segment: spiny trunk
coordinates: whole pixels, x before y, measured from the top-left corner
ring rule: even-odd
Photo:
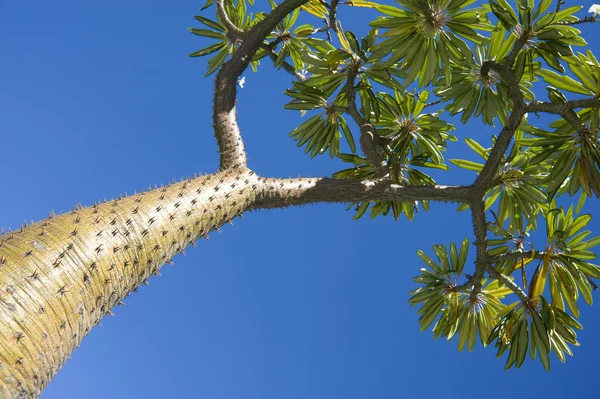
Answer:
[[[406,187],[383,181],[359,181],[318,178],[277,179],[260,177],[242,166],[235,165],[226,171],[171,185],[167,187],[89,207],[51,218],[0,236],[0,398],[29,398],[38,396],[86,335],[112,308],[188,245],[223,224],[251,209],[279,208],[319,202],[410,201],[429,199],[443,201],[459,201],[469,196],[469,187],[422,186]]]
[[[259,179],[249,170],[240,168],[182,182],[144,193],[80,209],[33,224],[18,231],[0,236],[0,398],[24,398],[37,397],[48,384],[81,341],[89,332],[111,309],[186,246],[254,206],[259,190]]]

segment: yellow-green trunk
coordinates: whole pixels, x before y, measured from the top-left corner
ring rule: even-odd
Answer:
[[[59,215],[23,228],[19,231],[0,236],[0,398],[26,398],[38,396],[90,330],[119,302],[189,244],[253,206],[257,191],[257,177],[250,171],[241,169],[197,178],[144,193]]]

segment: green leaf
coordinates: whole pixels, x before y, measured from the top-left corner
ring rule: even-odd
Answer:
[[[219,53],[209,60],[208,63],[209,68],[205,75],[205,77],[209,76],[210,75],[216,71],[223,63],[231,51],[231,47],[230,46],[226,46],[221,49]]]
[[[417,116],[418,115],[419,115],[425,106],[427,102],[429,96],[429,92],[426,90],[419,94],[419,96],[417,100],[412,111],[413,115]]]
[[[458,166],[465,169],[474,171],[479,172],[483,169],[483,164],[471,161],[458,159],[452,159],[451,162],[457,166]]]
[[[214,44],[205,48],[190,54],[188,55],[191,57],[195,57],[204,56],[215,52],[227,46],[227,43],[221,42]]]
[[[195,16],[194,18],[205,25],[212,28],[222,32],[226,31],[224,27],[220,24],[207,18],[200,16]]]
[[[487,160],[488,156],[486,149],[484,148],[478,143],[474,140],[469,138],[465,138],[465,141],[467,145],[483,158]]]
[[[584,214],[584,215],[579,216],[569,227],[565,232],[566,237],[571,237],[584,227],[591,221],[592,217],[592,216],[588,214]]]
[[[536,72],[549,84],[559,89],[565,90],[576,93],[581,94],[589,95],[595,93],[588,89],[580,83],[565,75],[560,75],[557,73],[549,70],[541,69]]]
[[[207,0],[205,4],[201,9],[202,10],[203,10],[209,7],[215,3],[215,0]]]
[[[188,28],[189,31],[194,34],[200,36],[218,39],[225,40],[226,36],[222,33],[216,32],[211,30],[203,29],[192,28]]]
[[[344,118],[338,118],[340,125],[345,138],[349,145],[352,152],[352,153],[356,153],[356,148],[353,136]]]

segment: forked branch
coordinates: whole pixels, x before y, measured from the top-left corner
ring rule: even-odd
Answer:
[[[576,116],[574,110],[578,108],[600,107],[600,98],[570,101],[564,104],[537,102],[526,104],[517,79],[512,69],[512,64],[524,45],[525,40],[519,40],[505,59],[501,61],[485,61],[481,69],[482,74],[497,73],[508,88],[512,110],[494,145],[482,170],[471,186],[404,186],[392,184],[389,179],[389,168],[376,146],[377,132],[373,125],[364,119],[356,107],[355,71],[350,66],[346,84],[347,106],[342,110],[351,116],[361,130],[360,141],[363,154],[378,168],[380,180],[344,180],[325,178],[274,179],[260,178],[260,194],[255,208],[278,208],[323,202],[339,202],[387,201],[400,202],[426,200],[468,203],[471,209],[477,254],[474,273],[468,283],[473,301],[481,291],[483,277],[486,272],[506,285],[524,302],[528,301],[527,296],[520,287],[492,267],[493,263],[530,256],[537,258],[544,256],[542,252],[528,252],[492,257],[487,253],[487,224],[485,215],[484,196],[489,189],[498,184],[498,173],[503,159],[516,131],[519,127],[526,112],[545,112],[557,114],[574,123]],[[246,33],[233,26],[227,28],[238,41],[240,47],[230,61],[224,64],[217,77],[217,91],[215,95],[215,129],[221,152],[221,169],[237,166],[246,166],[245,153],[235,116],[235,90],[237,80],[254,55],[261,47],[268,51],[271,58],[275,60],[274,47],[265,44],[265,39],[282,19],[296,8],[305,4],[309,0],[286,0]],[[328,28],[335,28],[335,15],[338,1],[331,1]],[[222,0],[217,0],[218,10],[224,23],[229,26]],[[299,75],[290,64],[284,64],[284,70],[300,80]]]

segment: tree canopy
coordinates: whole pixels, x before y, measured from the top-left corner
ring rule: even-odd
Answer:
[[[333,175],[337,180],[386,180],[404,187],[423,189],[412,201],[356,201],[351,204],[355,219],[365,216],[415,219],[418,209],[428,210],[433,200],[459,202],[458,211],[471,211],[475,239],[433,245],[433,251],[418,251],[424,263],[408,302],[419,307],[421,330],[432,329],[436,338],[457,339],[459,350],[474,348],[478,339],[483,346],[494,345],[501,356],[507,350],[506,368],[521,366],[527,357],[538,358],[549,371],[551,353],[564,362],[576,340],[580,302],[590,304],[600,270],[593,262],[600,239],[586,229],[592,215],[579,213],[586,200],[600,195],[600,150],[598,143],[600,80],[600,65],[576,25],[595,22],[596,14],[580,19],[581,6],[566,6],[564,2],[518,0],[514,3],[501,0],[476,5],[474,0],[398,0],[392,5],[369,1],[285,1],[279,5],[270,0],[272,11],[253,10],[253,0],[216,1],[216,17],[196,16],[202,27],[190,28],[191,33],[214,40],[189,56],[210,56],[206,77],[221,69],[223,80],[238,59],[237,54],[254,45],[257,51],[243,54],[254,71],[268,58],[296,79],[285,93],[291,100],[283,107],[306,114],[305,120],[289,134],[310,157],[325,155],[339,158],[349,166]],[[475,172],[472,185],[459,187],[442,186],[445,176],[431,170],[452,171],[443,153],[473,119],[498,128],[498,133],[490,139],[462,133],[462,139],[482,160],[478,162],[450,158],[450,165]],[[381,15],[368,23],[369,31],[363,35],[344,28],[337,15],[338,7],[363,7],[376,9]],[[255,36],[274,14],[279,20],[263,39]],[[476,246],[477,259],[474,270],[464,266],[470,246]],[[314,23],[298,22],[302,11],[315,16]],[[460,115],[460,125],[449,123],[448,116]],[[215,0],[209,0],[202,9],[212,9]],[[341,152],[343,141],[351,152]]]

